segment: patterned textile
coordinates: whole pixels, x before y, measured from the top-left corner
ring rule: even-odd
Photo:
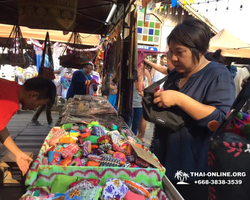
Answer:
[[[104,189],[103,187],[103,192],[101,198],[101,199],[106,200],[113,199],[111,198],[116,198],[120,199],[124,197],[128,191],[129,189],[121,180],[113,178],[111,178],[107,180]]]
[[[81,158],[81,166],[85,166],[87,164],[88,160],[87,158],[83,158],[82,160]]]
[[[130,168],[131,166],[132,165],[128,162],[125,162],[124,166],[123,164],[122,167],[126,168]]]
[[[149,166],[149,163],[142,159],[138,157],[137,157],[135,161],[135,162],[139,167],[146,168]]]
[[[140,195],[147,197],[145,198],[150,198],[150,193],[142,186],[141,185],[131,181],[127,180],[124,181],[124,182],[129,189],[133,192]]]
[[[44,157],[42,161],[42,165],[48,165],[48,158],[46,157]]]
[[[68,156],[73,157],[80,149],[78,145],[74,144],[72,144],[72,143],[68,145],[61,153],[64,158],[66,158]]]
[[[99,144],[103,144],[110,143],[110,138],[108,136],[104,135],[105,136],[101,136],[97,141]]]
[[[108,150],[107,153],[111,155],[113,155],[115,152],[111,150]]]
[[[102,157],[95,155],[89,155],[88,158],[89,161],[101,162],[102,158]]]
[[[94,149],[92,152],[94,153],[92,154],[101,155],[105,154],[104,151],[98,148],[99,149]]]
[[[86,156],[90,154],[91,152],[91,142],[89,141],[87,141],[83,143],[83,148],[82,146],[83,150],[83,155]]]
[[[85,190],[89,189],[94,188],[94,185],[93,185],[86,180],[84,180],[80,182],[76,185],[69,189],[66,193],[70,193],[77,189],[78,191],[78,189]]]
[[[127,161],[131,163],[135,161],[135,159],[134,155],[130,155],[132,156],[127,156],[126,159],[129,160]]]
[[[52,133],[51,137],[53,138],[56,137],[63,135],[67,135],[66,134],[65,130],[60,128],[61,129],[59,129]]]
[[[64,47],[62,46],[58,46],[60,45],[58,42],[54,44],[53,47],[53,57],[54,69],[56,70],[60,69],[61,65],[60,67],[60,62],[59,57],[61,56],[64,49]]]
[[[42,56],[43,50],[42,48],[36,45],[33,45],[33,47],[35,51],[36,54],[40,56]]]
[[[112,149],[112,145],[108,143],[109,144],[103,144],[99,146],[100,149],[107,152],[107,151]]]
[[[112,145],[114,151],[122,152],[124,150],[122,148],[118,146],[114,143]]]
[[[76,190],[69,192],[62,196],[55,198],[52,199],[54,200],[83,200],[83,199],[80,195],[80,191],[76,189]]]
[[[102,189],[102,187],[98,186],[99,187],[95,187],[87,190],[80,190],[80,194],[83,199],[86,200],[98,200],[101,195]]]
[[[77,159],[73,159],[69,164],[68,162],[68,166],[81,166],[81,162],[80,158],[75,158]]]
[[[100,180],[94,179],[82,179],[80,180],[75,182],[71,184],[70,183],[70,188],[74,187],[75,186],[84,181],[87,181],[91,184],[95,186],[98,186],[100,182]]]
[[[120,164],[122,165],[125,164],[126,160],[126,156],[122,153],[120,152],[116,152],[113,154],[113,158],[116,158],[121,160]]]
[[[93,130],[95,136],[99,136],[100,137],[105,135],[105,131],[104,127],[99,126],[95,126],[94,125]]]
[[[61,155],[60,152],[53,151],[49,151],[51,152],[48,152],[48,161],[50,165],[54,165],[59,163],[61,159]]]
[[[77,158],[82,158],[83,154],[83,150],[81,149],[72,157]]]
[[[59,152],[61,153],[64,149],[62,145],[57,146],[54,150],[54,151]]]
[[[72,157],[71,156],[67,156],[66,158],[61,161],[60,162],[59,164],[63,166],[68,166],[68,164],[72,161]]]
[[[117,167],[120,166],[121,160],[116,158],[114,158],[110,156],[106,156],[102,158],[100,166],[101,166],[116,167],[117,165]]]

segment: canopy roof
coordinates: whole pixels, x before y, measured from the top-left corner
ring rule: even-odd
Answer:
[[[24,38],[31,39],[41,40],[45,40],[46,32],[49,31],[50,39],[52,41],[56,41],[60,42],[67,43],[71,34],[71,32],[66,35],[63,34],[63,31],[46,30],[36,29],[30,29],[26,27],[20,27]],[[86,34],[82,33],[80,34],[82,37],[82,45],[93,46],[97,46],[100,42],[100,35],[92,34]],[[0,37],[3,38],[8,38],[11,32],[13,27],[12,25],[0,24]]]
[[[85,33],[104,34],[107,30],[107,25],[104,24],[109,14],[114,3],[118,5],[117,9],[121,6],[125,4],[125,7],[129,2],[129,0],[78,0],[76,20],[76,23],[75,27],[78,32]],[[18,22],[19,13],[18,6],[18,0],[2,0],[0,3],[0,23],[5,24],[16,25]]]
[[[246,58],[250,58],[250,44],[244,42],[235,36],[225,29],[224,29],[221,31],[212,38],[211,38],[210,42],[210,46],[209,51],[217,51],[215,50],[221,49],[222,51],[222,55],[228,57],[235,57]]]

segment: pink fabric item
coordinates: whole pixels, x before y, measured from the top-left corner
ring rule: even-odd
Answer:
[[[136,200],[134,199],[139,200],[145,200],[145,197],[134,193],[130,191],[128,191],[124,197],[124,200]]]
[[[59,143],[59,139],[64,136],[65,136],[65,132],[66,133],[64,129],[58,129],[57,131],[52,134],[52,137],[49,141],[49,145],[52,146],[57,145],[55,144]]]
[[[78,145],[71,143],[61,152],[62,157],[66,158],[66,157],[70,156],[72,158],[80,149],[80,147]]]

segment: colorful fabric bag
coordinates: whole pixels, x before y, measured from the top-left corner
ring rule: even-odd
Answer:
[[[250,140],[248,140],[249,125],[249,121],[250,115],[240,112],[240,111],[250,96],[249,90],[250,88],[250,79],[249,77],[243,86],[241,91],[231,107],[229,112],[224,120],[219,126],[212,137],[209,148],[208,157],[208,165],[211,172],[219,173],[221,172],[230,174],[229,176],[217,177],[212,176],[210,181],[215,184],[209,185],[209,200],[240,199],[250,199],[250,194],[248,190],[249,186],[250,178],[250,167],[249,169],[250,161]],[[219,184],[222,178],[224,183]],[[211,121],[209,125],[211,131]]]
[[[115,198],[122,199],[126,194],[129,190],[129,188],[120,180],[115,178],[111,178],[107,180],[105,186],[104,186],[102,194],[101,199],[105,200],[109,200]]]

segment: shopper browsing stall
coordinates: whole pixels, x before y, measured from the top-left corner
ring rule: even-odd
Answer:
[[[166,57],[167,59],[167,67],[154,63],[150,61],[146,58],[144,60],[145,63],[149,65],[153,68],[152,71],[154,68],[154,71],[157,71],[165,75],[167,75],[174,69],[174,65],[172,63],[170,59],[169,52],[168,52]],[[159,78],[157,81],[160,80]],[[161,77],[164,78],[164,76]],[[156,82],[155,80],[154,82]]]
[[[166,111],[171,116],[171,112],[177,114],[182,117],[184,121],[184,125],[179,127],[179,131],[172,131],[171,126],[167,127],[156,125],[152,145],[152,149],[161,162],[166,168],[166,174],[183,196],[185,200],[200,200],[208,198],[208,186],[195,185],[194,180],[199,178],[190,176],[190,172],[206,172],[208,168],[207,161],[208,147],[211,133],[207,127],[208,123],[213,120],[222,121],[233,102],[235,97],[235,88],[233,80],[228,70],[221,64],[207,61],[204,56],[207,51],[211,36],[209,28],[205,23],[195,19],[189,19],[176,26],[170,34],[168,38],[168,42],[171,60],[175,68],[169,75],[167,80],[164,85],[164,91],[155,93],[154,103],[161,107],[167,108],[171,107],[172,111],[168,109]],[[187,182],[191,185],[185,186],[177,185],[178,180],[176,174],[179,169],[188,174]]]
[[[153,83],[156,82],[161,79],[165,77],[165,73],[163,73],[156,68],[152,68],[151,72],[152,80]],[[165,54],[163,54],[162,56],[161,54],[160,60],[160,64],[159,64],[162,68],[166,68],[167,70],[167,58]]]
[[[93,80],[90,75],[94,68],[93,63],[92,63],[85,59],[83,59],[81,63],[82,67],[82,69],[75,72],[73,74],[72,80],[69,88],[67,94],[67,99],[74,97],[74,95],[86,95],[87,93],[88,87],[90,83],[94,83],[96,82],[94,78]]]
[[[16,145],[12,139],[8,130],[6,127],[11,118],[20,108],[19,104],[21,104],[23,109],[32,109],[36,108],[40,105],[46,104],[50,99],[54,99],[56,94],[56,89],[54,84],[50,80],[39,77],[29,79],[21,86],[14,82],[2,79],[0,79],[0,136],[0,140],[9,151],[15,155],[17,164],[23,173],[26,173],[29,167],[28,161],[32,162],[32,159],[19,149]]]

